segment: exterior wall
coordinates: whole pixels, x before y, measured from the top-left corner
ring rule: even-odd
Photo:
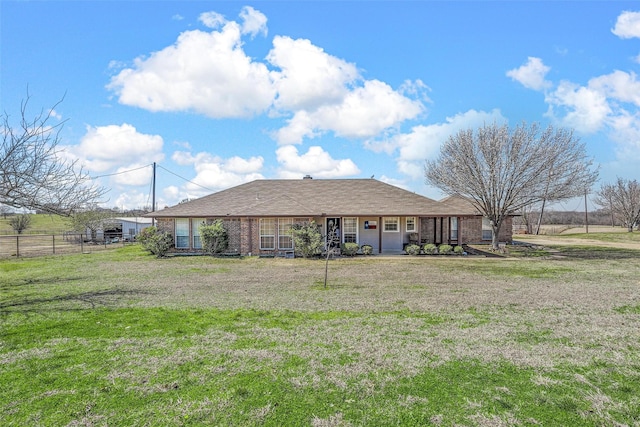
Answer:
[[[403,251],[405,245],[410,243],[412,235],[417,234],[420,244],[431,243],[439,244],[446,243],[458,244],[488,242],[482,239],[482,217],[458,217],[458,240],[451,240],[450,235],[449,217],[422,217],[416,218],[416,232],[406,232],[406,217],[400,217],[399,232],[384,232],[384,217],[359,217],[357,243],[361,246],[367,244],[373,246],[373,253],[399,253]],[[221,219],[228,233],[229,241],[228,253],[235,253],[243,255],[279,255],[286,250],[277,248],[278,236],[278,229],[276,221],[276,249],[260,249],[260,218],[206,218],[206,222],[210,224],[217,219]],[[155,221],[158,229],[175,237],[175,220],[171,218],[160,218]],[[504,222],[498,239],[502,242],[512,242],[512,218],[508,217]],[[300,217],[294,219],[294,223],[301,224],[307,222],[314,221],[319,225],[322,235],[326,234],[325,217]],[[193,230],[190,230],[189,243],[189,248],[172,249],[176,252],[192,251],[202,251],[193,247]],[[192,223],[189,217],[190,228]],[[272,217],[277,221],[278,217]],[[340,236],[342,242],[344,236]]]

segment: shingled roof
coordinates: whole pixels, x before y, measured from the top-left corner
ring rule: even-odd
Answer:
[[[440,200],[440,202],[450,207],[450,211],[454,212],[459,215],[472,215],[470,216],[482,215],[478,209],[474,206],[470,200],[463,196],[456,194]]]
[[[241,217],[288,216],[308,217],[315,216],[448,216],[454,213],[451,206],[374,179],[299,179],[297,180],[257,180],[214,193],[210,195],[148,214],[156,218],[171,217]]]

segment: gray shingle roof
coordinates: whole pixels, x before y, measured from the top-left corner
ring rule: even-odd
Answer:
[[[257,180],[234,187],[194,200],[160,210],[147,215],[158,218],[167,217],[200,217],[293,216],[297,217],[318,216],[447,216],[455,213],[450,206],[420,195],[374,179],[299,179],[297,180]]]

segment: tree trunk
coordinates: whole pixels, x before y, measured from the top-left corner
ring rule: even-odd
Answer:
[[[491,226],[492,228],[492,251],[498,251],[499,249],[499,233],[501,226],[501,221],[499,222],[492,222]]]

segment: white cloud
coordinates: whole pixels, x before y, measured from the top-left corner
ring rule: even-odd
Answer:
[[[201,197],[214,191],[227,188],[257,179],[265,178],[260,172],[264,164],[264,159],[259,156],[246,159],[237,156],[225,159],[203,152],[193,155],[187,152],[178,151],[173,154],[172,159],[180,165],[193,165],[196,175],[191,181],[184,186],[180,200],[187,198]]]
[[[204,12],[199,15],[198,20],[205,26],[209,28],[216,29],[222,27],[227,21],[224,16],[214,11]]]
[[[153,111],[193,111],[214,118],[249,117],[263,112],[270,107],[275,95],[269,71],[264,64],[252,61],[242,50],[240,26],[234,22],[227,22],[220,31],[205,32],[197,30],[184,32],[178,38],[175,44],[153,53],[147,58],[136,58],[133,68],[125,68],[112,78],[107,88],[115,92],[120,103],[138,107]]]
[[[570,82],[562,81],[555,90],[546,96],[546,101],[550,107],[547,115],[558,120],[565,126],[573,128],[580,132],[591,133],[601,130],[609,114],[611,114],[611,109],[605,95],[599,90],[595,88],[580,86]]]
[[[304,137],[312,137],[323,131],[333,131],[338,137],[357,138],[363,138],[374,137],[385,130],[398,125],[405,120],[412,119],[425,110],[422,103],[404,96],[385,83],[375,80],[370,80],[365,82],[363,87],[358,87],[347,93],[341,103],[325,105],[310,113],[304,110],[298,112],[289,120],[287,125],[279,130],[277,134],[278,142],[282,144],[301,143]]]
[[[348,92],[347,85],[352,83],[359,78],[359,73],[354,65],[326,53],[320,48],[311,44],[310,40],[300,39],[294,40],[288,37],[276,36],[273,41],[273,48],[267,56],[267,60],[282,71],[274,73],[275,79],[274,83],[279,95],[275,103],[278,108],[289,110],[313,110],[323,105],[339,103]]]
[[[311,146],[307,152],[301,155],[295,146],[290,145],[280,147],[276,152],[277,159],[281,166],[279,176],[283,178],[300,178],[308,174],[318,178],[333,178],[357,175],[360,171],[353,161],[349,159],[334,159],[321,146]]]
[[[625,11],[620,14],[617,19],[616,23],[613,29],[612,28],[612,33],[623,39],[634,38],[640,38],[640,12]]]
[[[266,36],[267,34],[267,19],[265,15],[260,12],[249,6],[246,6],[241,9],[240,16],[243,22],[242,25],[242,34],[248,34],[254,37],[259,34]]]
[[[145,208],[151,206],[151,199],[149,198],[149,194],[144,193],[134,190],[119,194],[113,202],[113,206],[123,210],[139,209]]]
[[[540,58],[532,57],[528,57],[527,63],[517,68],[507,71],[506,75],[516,81],[517,81],[526,87],[535,90],[542,90],[551,86],[551,82],[544,79],[551,67],[545,66]]]
[[[79,145],[64,147],[67,154],[76,159],[90,171],[97,172],[104,172],[117,167],[121,170],[135,169],[137,166],[160,161],[164,159],[163,148],[163,140],[161,136],[140,133],[131,125],[125,123],[119,126],[115,125],[93,127],[88,126],[86,134],[82,138]]]

